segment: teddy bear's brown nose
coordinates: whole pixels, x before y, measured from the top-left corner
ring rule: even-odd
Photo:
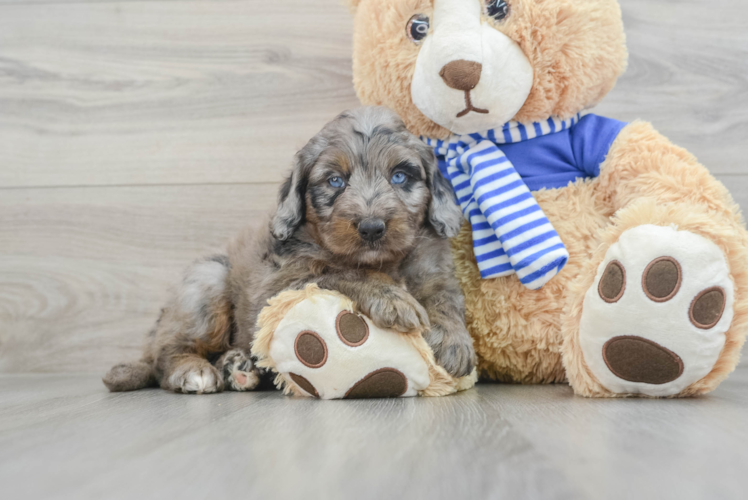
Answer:
[[[447,85],[454,89],[465,91],[469,91],[475,88],[480,80],[482,68],[482,64],[477,62],[464,60],[455,60],[445,65],[441,70],[439,74]]]

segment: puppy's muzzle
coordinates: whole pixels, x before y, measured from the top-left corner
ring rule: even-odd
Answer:
[[[382,238],[386,231],[386,224],[382,219],[370,218],[371,219],[366,219],[360,222],[358,229],[359,234],[362,239],[368,242],[374,242]]]

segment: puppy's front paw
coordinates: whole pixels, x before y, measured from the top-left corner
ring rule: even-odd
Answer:
[[[434,352],[437,363],[441,366],[451,375],[458,378],[469,375],[474,370],[476,362],[476,357],[472,340],[466,330],[461,327],[459,332],[449,332],[440,326],[435,326],[424,336]]]
[[[359,309],[373,321],[379,328],[392,329],[405,333],[422,328],[428,328],[430,325],[427,312],[420,303],[405,290],[395,287],[387,287],[384,292],[372,294],[359,304]]]

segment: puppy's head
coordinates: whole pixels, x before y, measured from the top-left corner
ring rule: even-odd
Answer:
[[[306,224],[321,246],[348,262],[369,265],[399,260],[413,247],[422,228],[429,225],[442,237],[453,237],[459,230],[462,220],[461,213],[454,201],[451,188],[439,172],[432,150],[408,132],[400,118],[386,108],[370,107],[345,112],[324,127],[296,156],[293,172],[281,189],[278,209],[272,222],[272,233],[278,240],[287,240],[302,224]]]

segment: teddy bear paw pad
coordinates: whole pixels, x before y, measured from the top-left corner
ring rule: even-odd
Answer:
[[[327,399],[341,399],[399,397],[415,396],[429,386],[430,382],[428,365],[406,334],[378,328],[367,318],[349,310],[344,300],[331,294],[310,298],[298,303],[286,314],[276,329],[270,344],[270,356],[275,362],[277,371],[295,390],[296,394]]]
[[[390,368],[383,368],[367,375],[353,386],[345,395],[345,399],[375,398],[401,397],[407,390],[408,385],[406,377],[398,370]]]
[[[671,227],[644,225],[624,232],[618,241],[610,247],[598,270],[594,285],[586,293],[579,334],[582,351],[586,364],[601,384],[612,392],[620,394],[642,394],[658,397],[675,395],[707,375],[716,364],[726,340],[725,335],[732,321],[733,286],[728,265],[723,253],[714,243],[696,234]]]

